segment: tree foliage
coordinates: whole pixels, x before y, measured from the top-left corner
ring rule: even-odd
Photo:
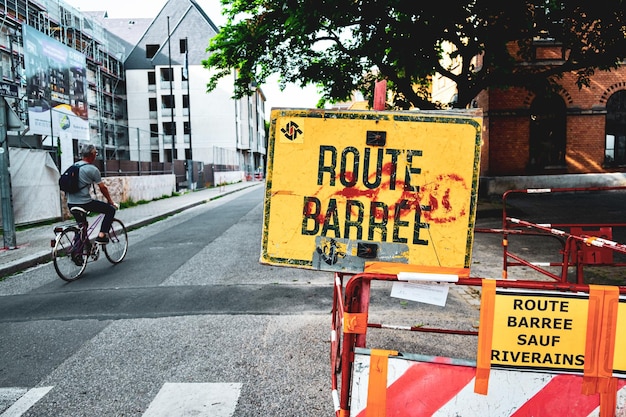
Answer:
[[[428,89],[432,74],[439,73],[455,82],[458,89],[457,107],[466,107],[481,90],[491,87],[522,86],[528,88],[547,88],[565,73],[575,73],[580,87],[587,85],[594,71],[616,68],[626,56],[626,0],[613,0],[602,5],[588,0],[539,0],[531,1],[509,0],[443,0],[427,2],[411,0],[222,0],[223,12],[228,21],[208,46],[209,57],[202,63],[213,72],[208,88],[214,89],[219,79],[237,70],[235,97],[249,94],[251,83],[263,84],[271,74],[279,73],[282,84],[318,85],[325,101],[335,101],[349,99],[354,91],[362,91],[370,98],[375,80],[386,79],[396,108],[434,108]],[[543,42],[559,46],[563,54],[537,65],[528,65],[535,60],[535,47]]]

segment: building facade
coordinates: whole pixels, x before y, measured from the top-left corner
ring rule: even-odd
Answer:
[[[14,136],[9,136],[10,146],[44,149],[60,154],[59,144],[62,131],[57,131],[55,125],[61,108],[68,106],[72,108],[73,112],[85,120],[85,135],[69,136],[63,151],[69,154],[76,153],[79,140],[89,140],[99,146],[106,158],[128,159],[128,131],[119,123],[126,119],[126,97],[123,61],[124,55],[124,46],[117,37],[107,31],[91,17],[58,0],[8,0],[0,4],[0,72],[7,89],[15,90],[17,94],[5,97],[10,107],[29,128]],[[35,134],[34,122],[29,116],[37,106],[49,111],[49,132],[44,129]],[[64,54],[72,50],[77,51],[86,62],[70,69],[57,67]],[[39,39],[46,38],[50,41],[41,55],[33,51],[32,35]],[[52,49],[57,51],[57,60],[53,59]],[[36,76],[29,76],[27,70],[32,71]]]
[[[483,142],[481,157],[481,177],[489,177],[619,173],[626,172],[626,65],[610,71],[596,71],[591,77],[590,85],[578,88],[575,73],[565,73],[557,82],[561,89],[556,93],[537,92],[522,88],[497,89],[491,88],[480,93],[472,105],[483,110],[484,119]],[[550,40],[536,40],[533,62],[520,63],[524,65],[548,65],[562,62],[564,55],[561,46]],[[453,100],[454,96],[447,87],[447,97]],[[556,179],[551,183],[559,184]]]
[[[188,160],[251,173],[265,163],[266,144],[264,120],[264,97],[260,88],[251,85],[251,97],[233,100],[234,79],[223,79],[215,91],[207,94],[206,87],[211,74],[202,65],[208,42],[219,30],[194,0],[169,0],[155,19],[108,19],[106,12],[81,12],[59,0],[8,0],[0,4],[0,81],[8,105],[28,128],[9,137],[10,146],[49,150],[61,168],[60,154],[69,161],[77,156],[80,143],[91,142],[100,148],[101,168],[107,175],[107,160],[127,160],[148,162],[169,162],[173,160]]]
[[[522,89],[490,90],[481,94],[477,99],[477,106],[484,109],[485,126],[482,174],[490,176],[517,175],[539,175],[626,172],[626,65],[612,71],[597,71],[593,76],[590,86],[579,89],[573,74],[565,74],[559,83],[563,88],[559,95],[544,95]]]
[[[144,161],[170,161],[174,159],[191,159],[209,164],[229,166],[239,166],[248,173],[265,164],[266,137],[263,123],[265,98],[260,88],[251,86],[251,96],[236,100],[232,99],[235,72],[230,79],[224,78],[213,92],[206,92],[211,73],[201,64],[206,57],[206,48],[211,38],[217,34],[218,29],[194,0],[169,0],[151,23],[132,49],[125,62],[127,85],[131,158]]]

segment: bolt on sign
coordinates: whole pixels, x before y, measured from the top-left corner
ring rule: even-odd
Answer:
[[[261,263],[330,271],[355,273],[362,272],[367,262],[383,262],[463,268],[468,268],[470,264],[478,185],[482,116],[476,111],[401,112],[346,111],[274,109],[271,115]]]

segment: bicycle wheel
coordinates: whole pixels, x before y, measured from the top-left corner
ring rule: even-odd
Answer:
[[[127,231],[123,223],[119,219],[114,219],[109,232],[109,243],[102,246],[106,257],[111,263],[116,264],[121,262],[124,258],[127,252],[128,244]]]
[[[73,227],[68,227],[58,234],[52,251],[52,255],[54,267],[60,278],[69,282],[76,280],[81,276],[86,267],[87,262],[87,258],[82,250],[77,250],[77,243],[80,239],[80,229]]]

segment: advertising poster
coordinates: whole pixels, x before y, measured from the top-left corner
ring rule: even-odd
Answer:
[[[73,138],[81,140],[89,140],[88,109],[86,94],[86,60],[83,54],[49,37],[29,26],[23,25],[22,29],[23,33],[26,77],[29,114],[29,124],[31,133],[57,137],[69,135]]]

